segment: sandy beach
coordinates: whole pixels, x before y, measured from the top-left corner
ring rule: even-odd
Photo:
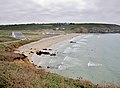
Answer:
[[[79,35],[80,34],[72,33],[70,34],[60,35],[52,37],[46,38],[43,39],[36,42],[30,43],[23,46],[19,48],[18,49],[16,53],[18,53],[19,50],[19,53],[26,54],[24,55],[28,56],[28,57],[31,62],[31,56],[34,54],[30,52],[33,51],[31,52],[35,52],[38,51],[39,49],[39,51],[45,48],[47,48],[53,45],[66,40],[72,39],[74,37]]]

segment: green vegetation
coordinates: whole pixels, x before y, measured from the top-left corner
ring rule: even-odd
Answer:
[[[0,36],[0,42],[4,42],[15,41],[19,39],[17,39],[12,37],[6,36]]]
[[[0,26],[0,30],[38,30],[47,29],[51,29],[56,30],[56,28],[63,31],[63,30],[67,32],[84,32],[81,30],[85,29],[89,30],[87,31],[91,33],[97,33],[95,32],[99,33],[103,33],[106,32],[104,33],[108,32],[113,33],[115,32],[120,33],[120,27],[119,25],[111,24],[102,24],[98,23],[100,24],[95,23],[97,24],[93,23],[83,23],[79,24],[71,23],[55,23],[51,24],[26,24],[12,25],[2,25]]]
[[[0,26],[0,30],[9,30],[7,29],[12,30],[32,30],[35,29],[33,30],[44,29],[52,29],[53,27],[54,26],[50,24],[46,25],[48,24],[24,24],[16,25],[18,24],[14,25],[2,25]]]
[[[0,88],[5,88],[6,87],[6,83],[7,83],[4,77],[0,77]]]

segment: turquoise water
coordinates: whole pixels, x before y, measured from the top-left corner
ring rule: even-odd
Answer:
[[[35,55],[32,57],[37,58],[36,63],[38,65],[44,66],[49,66],[52,68],[48,69],[46,70],[48,70],[55,73],[69,77],[74,78],[82,77],[84,79],[92,81],[94,83],[101,83],[110,82],[119,84],[120,82],[120,34],[83,34],[81,35],[76,37],[72,39],[55,45],[50,48],[54,48],[53,51],[53,52],[57,53],[57,56],[53,57],[45,56],[39,56]],[[77,43],[71,43],[68,41],[73,41]]]

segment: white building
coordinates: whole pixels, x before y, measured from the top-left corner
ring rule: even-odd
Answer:
[[[25,36],[20,32],[12,32],[11,36],[15,38],[25,38]]]

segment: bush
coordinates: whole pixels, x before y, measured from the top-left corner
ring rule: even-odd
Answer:
[[[6,78],[0,77],[0,88],[6,88],[7,87],[6,83],[7,84],[6,80],[4,79]]]

